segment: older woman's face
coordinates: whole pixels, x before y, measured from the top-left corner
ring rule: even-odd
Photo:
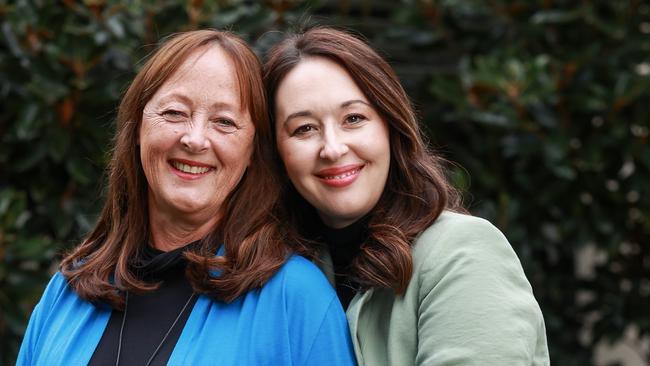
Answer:
[[[224,200],[239,182],[251,158],[255,130],[247,108],[242,108],[237,80],[233,63],[220,47],[213,46],[195,51],[170,78],[159,89],[144,108],[139,137],[141,163],[149,185],[149,208],[169,217],[187,220],[191,217],[210,219],[218,215]]]

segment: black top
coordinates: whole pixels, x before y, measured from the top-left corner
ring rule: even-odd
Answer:
[[[367,216],[344,228],[338,229],[331,228],[323,224],[319,227],[320,235],[329,248],[332,258],[334,268],[337,296],[346,310],[352,299],[360,289],[359,283],[355,280],[350,267],[352,260],[359,254],[361,245],[368,237],[368,222],[369,218]]]
[[[181,255],[185,249],[197,244],[193,243],[169,252],[163,252],[148,246],[144,251],[139,261],[131,266],[139,277],[150,282],[162,282],[158,289],[142,295],[129,293],[127,317],[124,325],[120,361],[119,365],[145,365],[194,291],[185,276],[186,259]],[[115,366],[116,362],[120,330],[124,312],[113,310],[107,326],[88,365],[92,366],[105,365]],[[150,365],[166,365],[185,325],[198,296],[194,296],[152,361]]]

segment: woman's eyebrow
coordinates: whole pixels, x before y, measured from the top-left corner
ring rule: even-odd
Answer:
[[[238,111],[238,109],[233,103],[225,102],[216,102],[211,105],[212,110],[213,109],[219,110],[234,111]]]
[[[164,95],[160,98],[160,103],[163,104],[168,103],[174,101],[179,101],[185,104],[189,105],[193,105],[194,101],[186,95],[178,92],[171,92],[171,93]],[[217,110],[237,111],[238,109],[236,105],[228,101],[218,101],[210,105],[210,108]]]
[[[175,101],[179,101],[185,104],[192,104],[192,100],[184,94],[176,92],[170,92],[170,93],[163,95],[159,100],[159,104],[163,104]]]
[[[301,117],[309,117],[313,116],[313,113],[312,112],[308,110],[303,110],[305,111],[300,111],[292,113],[289,115],[287,117],[284,121],[283,124],[289,123],[288,122],[288,121],[294,118]]]
[[[366,105],[366,106],[370,106],[370,104],[362,100],[356,99],[355,100],[351,100],[344,102],[339,106],[342,108],[344,108],[356,103],[360,103]]]
[[[294,118],[301,117],[312,117],[313,115],[312,111],[306,110],[302,110],[304,111],[300,111],[289,114],[285,119],[283,123],[284,124],[288,123],[288,121]],[[345,108],[353,104],[359,103],[370,107],[370,104],[367,102],[359,99],[355,99],[353,100],[349,100],[342,103],[341,102],[340,109]]]

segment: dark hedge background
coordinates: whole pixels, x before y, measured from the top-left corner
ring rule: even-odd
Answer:
[[[552,362],[557,366],[593,364],[596,343],[621,341],[626,333],[650,338],[650,183],[650,3],[643,1],[479,1],[475,0],[369,1],[184,1],[28,0],[0,2],[0,276],[0,365],[12,365],[30,313],[63,250],[75,244],[92,225],[102,200],[103,175],[117,102],[141,61],[161,37],[178,31],[209,27],[233,29],[253,44],[260,55],[282,35],[278,31],[316,23],[351,27],[366,38],[392,62],[412,97],[437,151],[453,162],[451,178],[464,191],[469,210],[494,222],[505,232],[520,257],[545,315]]]

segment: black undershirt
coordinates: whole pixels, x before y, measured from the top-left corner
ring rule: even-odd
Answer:
[[[148,246],[143,252],[139,261],[132,266],[140,278],[150,282],[163,281],[158,289],[142,295],[129,293],[127,318],[123,330],[120,365],[145,365],[194,291],[185,276],[186,261],[182,255],[184,250],[193,244],[166,253]],[[90,361],[89,366],[109,365],[114,366],[116,362],[120,330],[124,312],[113,310],[107,326]],[[197,299],[196,295],[183,313],[151,363],[151,365],[166,365]]]
[[[359,283],[355,280],[350,266],[354,258],[359,254],[361,245],[368,237],[368,222],[369,218],[367,216],[344,228],[337,229],[322,225],[316,230],[320,231],[320,235],[330,251],[333,263],[335,275],[336,291],[340,301],[344,308],[347,309],[352,299],[360,289]]]

